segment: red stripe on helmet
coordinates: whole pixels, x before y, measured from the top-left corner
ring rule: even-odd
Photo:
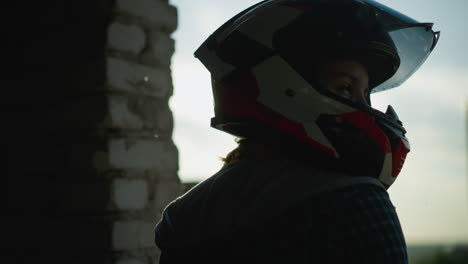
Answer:
[[[336,158],[335,151],[319,143],[308,136],[304,127],[301,123],[290,120],[260,103],[257,100],[259,94],[259,90],[257,82],[253,73],[247,72],[246,74],[232,81],[223,82],[220,95],[222,111],[229,115],[253,118],[278,129],[283,132],[293,136],[298,139],[313,146]]]
[[[390,142],[388,138],[382,130],[376,125],[375,118],[369,114],[361,111],[355,111],[357,112],[346,113],[341,115],[342,118],[346,120],[359,129],[371,137],[378,145],[384,153],[391,153],[391,147]]]
[[[410,150],[406,144],[404,143],[402,139],[399,139],[395,149],[392,154],[392,159],[393,163],[392,170],[392,176],[396,178],[399,174],[402,168],[405,161],[406,157]]]

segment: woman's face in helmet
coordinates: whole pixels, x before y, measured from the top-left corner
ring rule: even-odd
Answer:
[[[323,72],[327,89],[331,92],[339,96],[357,103],[368,104],[367,100],[369,93],[369,77],[366,68],[360,63],[354,60],[336,60],[327,64],[326,64]]]

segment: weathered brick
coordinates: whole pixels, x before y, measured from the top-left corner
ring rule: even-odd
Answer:
[[[119,260],[115,263],[118,264],[146,264],[149,263],[138,259],[124,258]]]
[[[142,59],[144,63],[160,67],[170,67],[171,61],[172,56],[175,50],[175,41],[170,37],[168,33],[155,30],[151,30],[148,37],[148,47],[142,55]]]
[[[119,179],[115,179],[113,185],[113,200],[115,204],[119,209],[126,210],[139,210],[144,209],[147,204],[148,200],[148,183],[144,180],[135,180]]]
[[[183,190],[183,186],[180,182],[176,181],[164,181],[162,182],[158,182],[158,183],[155,188],[155,197],[154,201],[155,203],[154,205],[156,209],[161,210],[165,208],[169,203],[179,196],[183,194],[184,188]]]
[[[118,221],[113,224],[112,239],[112,245],[115,250],[132,250],[144,248],[150,248],[154,247],[154,223],[147,222],[141,221]]]
[[[174,123],[173,114],[168,105],[166,104],[160,104],[159,106],[159,110],[156,114],[156,118],[155,122],[159,138],[164,137],[171,138],[172,134]]]
[[[168,4],[167,1],[155,0],[117,0],[116,4],[119,9],[124,12],[147,21],[154,26],[158,27],[162,27],[165,31],[169,32],[173,32],[177,27],[177,12],[176,8]]]
[[[117,128],[126,128],[138,130],[143,129],[144,123],[140,115],[134,112],[129,109],[129,102],[130,98],[124,96],[114,95],[108,97],[109,102],[108,107],[109,105],[109,119],[111,123],[110,126]]]
[[[165,98],[171,95],[172,91],[172,79],[169,70],[162,70],[151,68],[138,64],[115,58],[107,58],[107,74],[108,84],[114,89],[126,91],[134,93],[140,93],[146,95]]]
[[[105,125],[106,127],[139,130],[144,129],[153,131],[160,137],[170,138],[173,126],[173,116],[166,101],[158,98],[147,96],[138,96],[134,95],[130,96],[114,95],[108,96],[109,104],[109,118],[105,119],[110,123]]]
[[[174,123],[172,111],[170,109],[168,105],[160,105],[159,111],[156,112],[156,118],[155,122],[159,135],[157,136],[162,137],[166,136],[168,137],[172,135],[173,123]]]
[[[173,170],[177,168],[177,150],[173,144],[164,141],[145,139],[110,139],[108,152],[104,154],[103,158],[107,159],[111,168],[145,169]]]
[[[126,25],[116,22],[109,26],[108,33],[108,44],[110,48],[115,49],[121,51],[132,53],[134,55],[138,55],[142,51],[146,44],[146,35],[144,31],[139,27],[135,25]]]

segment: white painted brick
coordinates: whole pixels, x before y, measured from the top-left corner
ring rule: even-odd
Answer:
[[[172,118],[171,114],[165,108],[165,103],[153,97],[143,96],[131,99],[130,110],[131,112],[138,114],[143,121],[145,129],[146,128],[152,129],[159,128],[158,126],[160,122],[159,120],[160,118]],[[166,123],[169,125],[163,128],[167,130],[172,129],[172,124]],[[166,115],[171,115],[168,117]]]
[[[175,41],[170,37],[168,33],[155,30],[152,30],[149,35],[148,41],[149,43],[148,48],[146,52],[142,54],[142,58],[144,62],[153,65],[157,65],[170,66],[172,56],[175,50]]]
[[[172,81],[170,71],[164,71],[152,68],[146,67],[142,65],[115,58],[107,58],[107,74],[108,84],[113,88],[120,90],[132,92],[138,92],[147,95],[158,97],[166,97],[170,95],[172,91]]]
[[[154,233],[155,223],[149,222],[143,222],[140,229],[141,233],[139,237],[139,245],[142,247],[147,248],[151,248],[155,247],[154,237]]]
[[[177,27],[177,11],[175,7],[169,5],[167,1],[155,0],[117,0],[117,7],[121,10],[134,16],[142,18],[152,24],[158,26],[162,26],[172,33]]]
[[[124,258],[126,259],[121,259],[117,261],[117,264],[145,264],[148,262],[143,262],[140,260],[136,259]]]
[[[166,129],[166,130],[170,129],[173,125],[173,121],[172,112],[169,110],[165,111],[160,111],[158,112],[157,125],[160,129]]]
[[[177,149],[171,144],[156,140],[142,139],[139,140],[111,139],[109,143],[109,163],[113,168],[146,169],[173,170],[177,168]]]
[[[114,23],[109,26],[108,33],[108,43],[111,48],[126,52],[129,52],[135,55],[137,55],[142,51],[146,44],[146,36],[144,32],[140,27],[133,25],[126,25],[119,23]]]
[[[109,113],[112,126],[122,128],[130,128],[138,130],[143,128],[144,123],[140,116],[132,112],[129,108],[129,99],[128,97],[112,95],[108,97],[109,103],[108,105],[109,109]]]
[[[173,124],[173,119],[172,114],[166,102],[158,98],[147,96],[133,96],[129,97],[118,95],[108,95],[108,102],[109,116],[104,124],[104,125],[115,128],[134,129],[132,130],[150,129],[160,134],[169,135],[172,130]]]
[[[147,203],[148,199],[148,183],[144,180],[135,180],[119,179],[115,179],[113,186],[113,198],[114,202],[119,209],[126,210],[139,210],[144,209]]]
[[[154,248],[154,224],[149,222],[139,221],[118,221],[114,223],[113,228],[112,235],[113,233],[112,242],[113,248],[116,250],[132,250],[144,248]]]

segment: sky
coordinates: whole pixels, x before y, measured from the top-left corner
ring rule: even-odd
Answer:
[[[402,171],[397,180],[388,190],[398,213],[408,243],[468,243],[468,195],[467,144],[468,84],[468,19],[466,15],[468,8],[468,0],[379,0],[382,4],[387,5],[421,22],[434,22],[434,30],[441,30],[441,37],[434,51],[425,63],[411,78],[398,88],[375,94],[371,98],[374,107],[384,111],[389,104],[394,107],[408,132],[411,148]],[[176,51],[172,59],[172,74],[174,85],[174,95],[169,101],[175,120],[173,138],[179,150],[179,177],[184,182],[202,181],[217,172],[221,167],[220,157],[224,156],[236,146],[233,137],[210,127],[210,120],[213,116],[213,105],[209,73],[192,54],[210,34],[231,17],[246,8],[258,2],[253,0],[220,1],[212,0],[172,0],[171,4],[178,8],[179,26],[172,36],[176,42]]]

